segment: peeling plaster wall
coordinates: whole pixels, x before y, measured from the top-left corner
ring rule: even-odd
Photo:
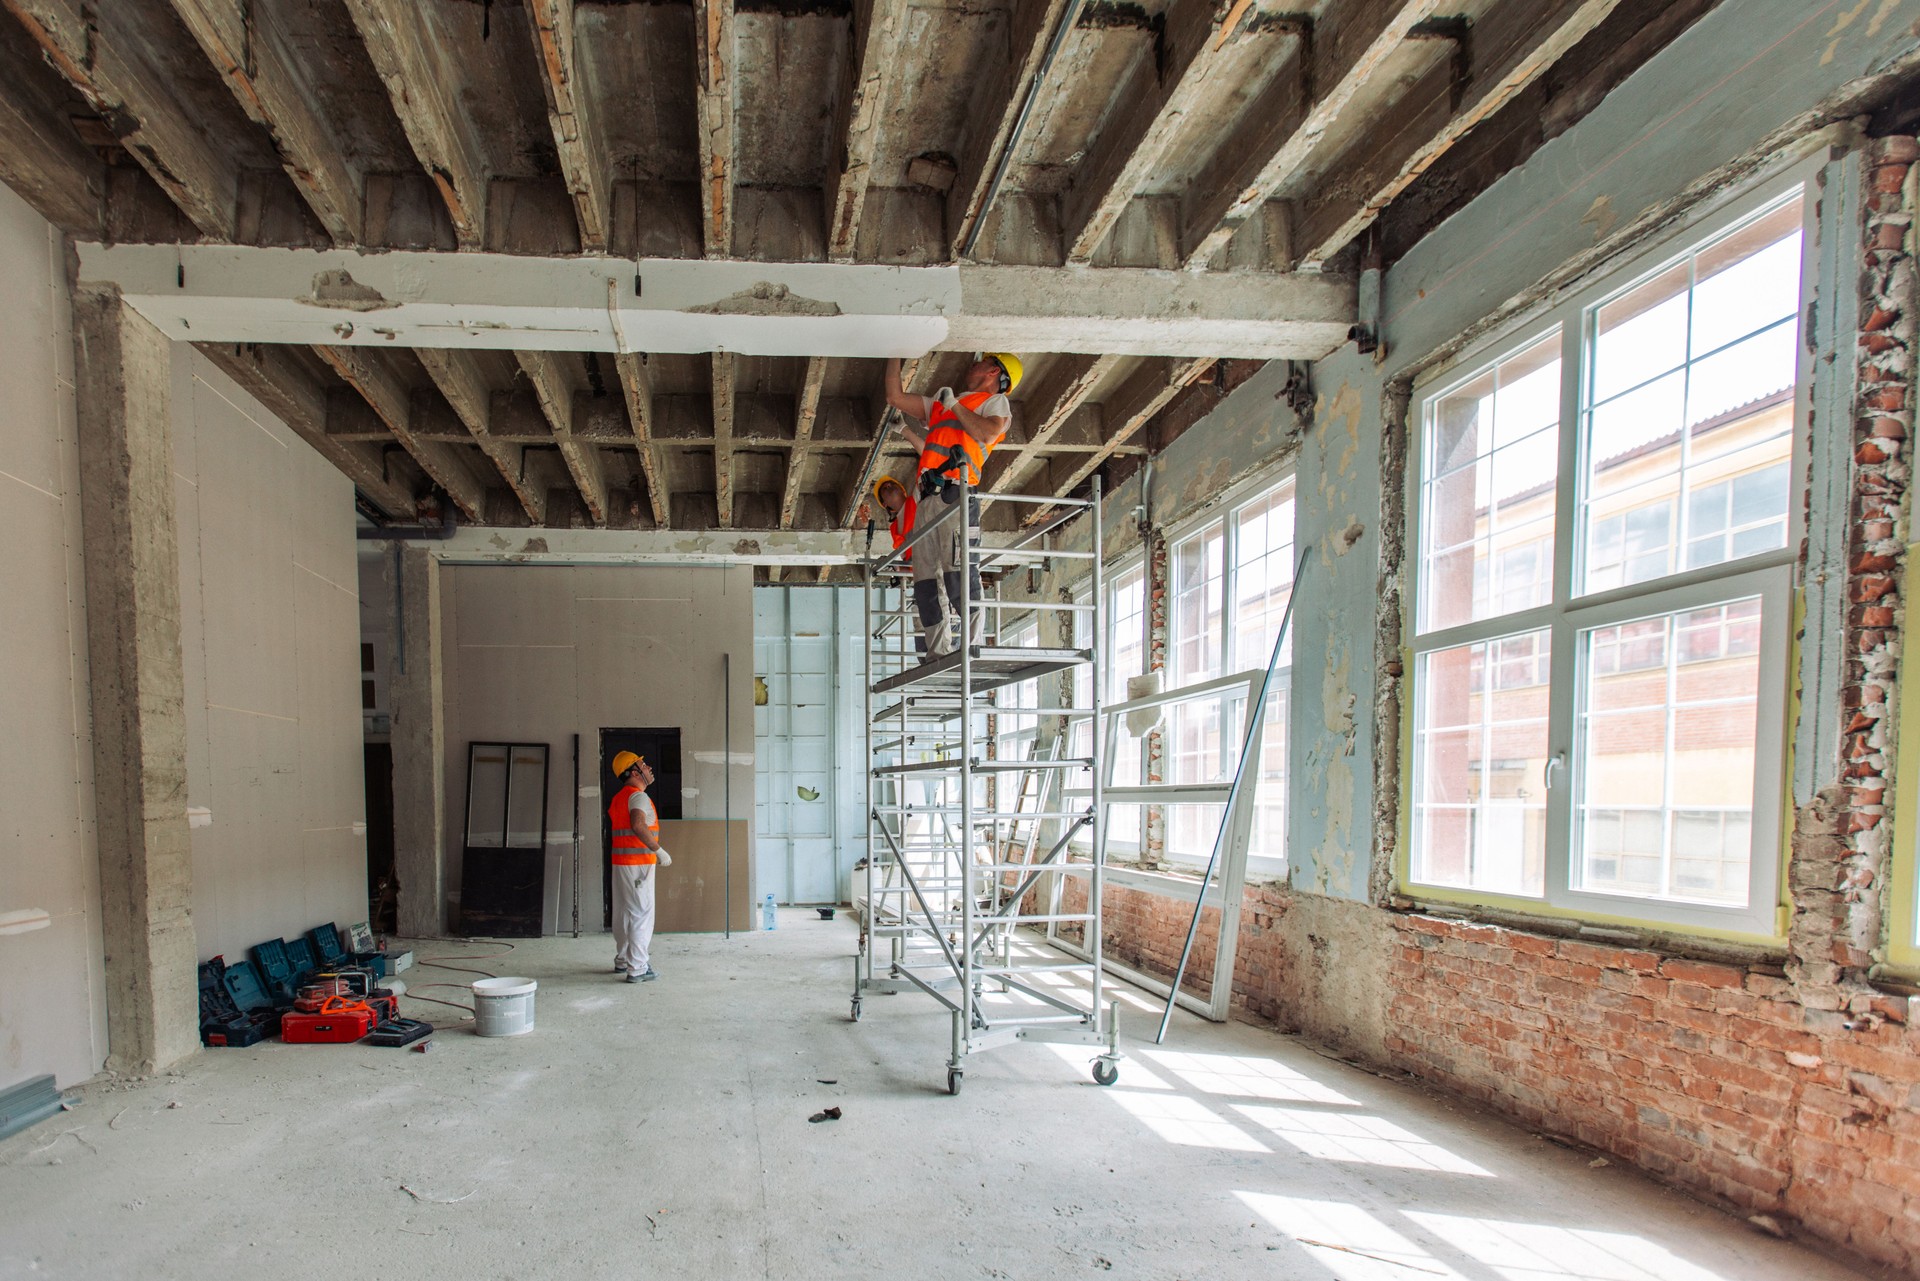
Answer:
[[[304,441],[192,348],[176,343],[172,351],[175,506],[180,556],[189,821],[193,845],[193,916],[200,956],[241,957],[259,940],[294,935],[325,921],[342,926],[368,919],[359,644],[360,629],[352,484]]]
[[[752,568],[446,566],[441,569],[445,716],[445,889],[459,891],[470,741],[534,742],[550,744],[548,804],[549,889],[566,903],[570,929],[572,884],[563,865],[570,862],[573,805],[571,764],[572,734],[580,734],[581,786],[596,788],[596,795],[581,797],[581,928],[599,932],[603,909],[599,861],[604,798],[597,796],[599,731],[604,728],[681,727],[683,818],[721,820],[727,771],[731,769],[732,817],[752,823],[755,805]],[[732,766],[724,765],[722,653],[732,655]]]
[[[33,1076],[52,1074],[63,1089],[98,1072],[106,1055],[105,985],[96,846],[87,639],[81,557],[72,329],[60,233],[0,185],[0,277],[12,283],[8,305],[0,311],[0,402],[7,410],[0,442],[0,563],[0,652],[6,656],[9,677],[0,686],[0,858],[0,913],[44,911],[51,923],[19,934],[0,934],[0,1090]]]

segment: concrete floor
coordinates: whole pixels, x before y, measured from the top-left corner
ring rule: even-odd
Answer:
[[[924,997],[869,997],[861,1023],[847,1021],[853,926],[788,911],[774,934],[664,938],[655,951],[661,982],[628,987],[611,976],[607,936],[533,941],[480,968],[538,978],[537,1030],[521,1039],[482,1039],[447,1025],[429,1055],[354,1046],[263,1046],[202,1054],[176,1073],[139,1084],[88,1087],[77,1108],[0,1144],[0,1276],[173,1278],[377,1273],[415,1278],[781,1277],[1050,1278],[1108,1271],[1129,1278],[1275,1278],[1352,1281],[1821,1281],[1862,1276],[1812,1250],[1770,1239],[1696,1201],[1460,1105],[1327,1059],[1298,1039],[1181,1017],[1164,1051],[1130,1039],[1118,1086],[1092,1085],[1084,1050],[1020,1044],[973,1059],[960,1097],[942,1093],[947,1021]],[[1127,992],[1133,1032],[1151,1034],[1150,1003]],[[420,956],[495,950],[499,945],[427,944]],[[411,1013],[457,1021],[460,1012],[416,1004]],[[416,968],[413,983],[470,977]],[[828,1105],[845,1110],[838,1122],[807,1123]]]

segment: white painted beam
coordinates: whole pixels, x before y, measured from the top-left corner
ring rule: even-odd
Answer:
[[[906,267],[583,257],[544,258],[503,254],[284,249],[209,245],[109,245],[79,244],[81,283],[116,284],[131,305],[174,340],[507,349],[859,357],[918,356],[934,350],[1004,350],[1263,359],[1320,359],[1344,342],[1355,317],[1355,286],[1349,278],[1311,273],[1279,274],[992,266]]]
[[[697,532],[662,530],[556,529],[528,531],[462,527],[450,539],[409,541],[407,545],[425,548],[445,563],[556,565],[583,564],[632,565],[636,564],[818,566],[852,563],[860,555],[860,541],[854,532],[842,529],[822,531],[732,530]]]

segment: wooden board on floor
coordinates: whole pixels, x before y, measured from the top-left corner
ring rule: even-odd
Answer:
[[[725,926],[726,830],[729,825],[725,820],[661,820],[660,841],[674,859],[671,866],[660,870],[656,896],[656,933],[721,932]],[[731,824],[732,882],[732,929],[752,929],[749,877],[749,823],[745,820],[733,820]]]

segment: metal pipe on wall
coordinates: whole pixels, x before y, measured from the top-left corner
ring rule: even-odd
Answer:
[[[577,939],[580,935],[580,910],[579,889],[580,843],[579,825],[580,819],[580,767],[579,754],[580,736],[576,732],[572,737],[573,790],[572,803],[572,936]]]

